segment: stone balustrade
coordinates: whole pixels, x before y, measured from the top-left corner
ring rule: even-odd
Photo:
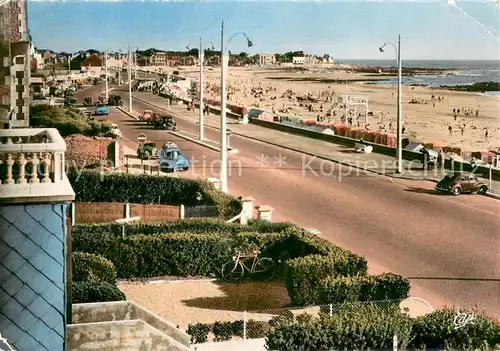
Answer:
[[[70,200],[74,199],[74,193],[65,174],[65,158],[66,144],[56,129],[50,128],[22,128],[0,130],[0,202],[24,202],[31,198],[30,202],[44,199],[48,196],[55,197],[59,200]]]

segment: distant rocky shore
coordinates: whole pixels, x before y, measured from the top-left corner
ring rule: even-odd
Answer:
[[[491,81],[489,82],[483,82],[475,83],[470,85],[466,85],[444,86],[440,86],[440,88],[450,90],[460,91],[473,92],[481,92],[500,91],[500,83]]]

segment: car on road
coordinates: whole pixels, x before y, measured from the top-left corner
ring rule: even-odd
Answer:
[[[189,170],[189,162],[187,158],[183,155],[179,147],[171,145],[159,151],[158,158],[158,166],[160,171],[164,172],[169,173],[180,170],[185,171]]]
[[[108,116],[109,114],[109,110],[108,106],[104,105],[98,105],[95,109],[94,115],[95,114],[97,116]]]
[[[443,178],[436,186],[435,188],[438,192],[443,193],[450,193],[456,196],[460,195],[462,193],[472,193],[484,195],[488,191],[488,187],[486,183],[478,179],[477,176],[471,173],[463,172],[456,172],[454,173],[450,173]]]
[[[109,95],[108,101],[108,105],[113,106],[123,106],[123,102],[121,98],[121,96],[117,95]]]
[[[139,118],[141,121],[145,121],[149,123],[151,122],[149,121],[153,118],[154,114],[153,111],[149,110],[144,110],[142,114],[142,115],[139,116]]]
[[[166,129],[175,131],[177,128],[176,123],[173,117],[172,116],[160,115],[155,114],[152,119],[151,123],[155,129]]]
[[[137,149],[137,156],[141,159],[149,159],[153,157],[155,158],[158,157],[158,150],[155,143],[153,142],[147,142],[149,143],[145,143]]]

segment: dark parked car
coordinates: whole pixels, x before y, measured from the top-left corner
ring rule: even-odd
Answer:
[[[478,179],[475,175],[471,173],[461,172],[451,173],[447,175],[437,184],[435,188],[438,192],[443,193],[451,193],[457,196],[463,193],[471,193],[484,194],[488,191],[488,187],[486,183]]]
[[[158,154],[158,149],[156,148],[156,144],[153,142],[149,142],[142,145],[142,147],[137,148],[137,154],[139,158],[144,159],[156,158]]]

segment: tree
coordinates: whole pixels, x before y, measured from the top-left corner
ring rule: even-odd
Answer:
[[[187,53],[188,56],[193,56],[198,57],[199,53],[199,49],[197,48],[192,48],[194,49],[190,49]]]

